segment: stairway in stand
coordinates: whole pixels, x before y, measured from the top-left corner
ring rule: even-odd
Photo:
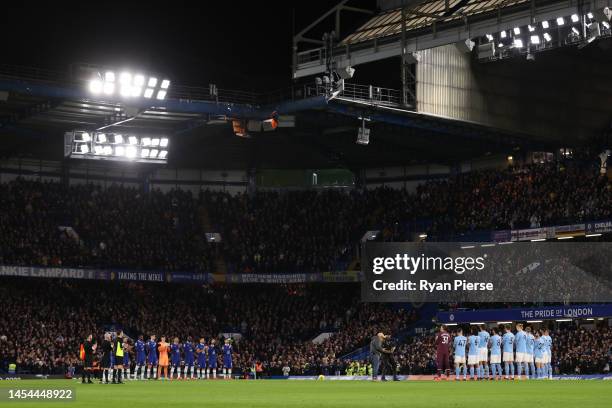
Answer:
[[[220,249],[216,246],[219,244],[213,244],[216,248],[214,252],[215,259],[213,261],[214,268],[213,269],[213,273],[226,274],[227,272],[227,265],[223,256],[222,255]],[[216,232],[210,220],[208,212],[205,206],[201,205],[199,208],[199,221],[202,228],[205,232]]]

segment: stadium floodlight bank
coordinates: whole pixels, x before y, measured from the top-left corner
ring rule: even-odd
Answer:
[[[76,159],[85,159],[115,161],[120,161],[163,164],[167,163],[169,142],[168,137],[152,136],[140,136],[132,134],[109,133],[103,132],[74,131],[65,133],[65,145],[64,156]]]
[[[479,60],[496,60],[525,54],[533,60],[533,53],[570,45],[584,46],[598,38],[608,37],[612,36],[612,31],[610,25],[611,10],[607,7],[599,12],[589,12],[582,14],[575,13],[568,16],[560,16],[553,19],[541,21],[507,30],[503,30],[496,33],[489,33],[478,39],[479,44],[477,51]]]
[[[96,71],[90,71],[87,84],[89,92],[97,97],[120,97],[126,99],[144,98],[148,99],[165,100],[170,86],[170,79],[163,79],[158,75],[148,75],[138,72],[134,73],[129,71],[124,71],[118,72],[114,70]]]

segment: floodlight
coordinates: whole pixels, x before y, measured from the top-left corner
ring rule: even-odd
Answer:
[[[505,39],[507,35],[506,32],[507,31],[501,31],[500,35],[502,39]]]
[[[150,88],[147,88],[144,93],[144,97],[147,98],[151,98],[154,92],[154,89]]]
[[[149,156],[149,149],[145,148],[141,150],[141,157],[145,158]]]
[[[114,82],[115,80],[115,73],[112,71],[107,71],[105,74],[104,78],[105,82]]]
[[[143,138],[142,139],[142,144],[143,146],[147,146],[151,145],[151,139],[147,137]]]
[[[131,96],[138,97],[139,97],[142,91],[142,88],[137,86],[133,86],[131,92]]]
[[[123,136],[120,134],[115,134],[114,137],[114,142],[117,144],[122,144],[123,142]]]
[[[153,77],[150,77],[148,80],[148,87],[155,87],[157,84],[157,78]]]
[[[587,16],[589,19],[593,19],[594,17],[593,13],[592,12],[588,12],[587,15]]]
[[[125,84],[121,86],[121,88],[120,92],[121,96],[127,97],[131,95],[131,86]]]
[[[493,41],[493,36],[490,34],[486,34],[486,37],[488,41]]]
[[[105,146],[104,146],[103,150],[104,154],[109,155],[113,154],[112,153],[112,147],[108,145],[107,145]]]
[[[160,152],[158,158],[161,159],[165,159],[167,157],[168,151],[164,150]]]
[[[556,20],[558,26],[563,26],[565,23],[564,18],[562,17],[558,17]]]
[[[75,136],[74,140],[76,141],[83,142],[89,142],[91,139],[89,133],[85,132],[81,133],[76,133]]]
[[[131,85],[132,80],[132,76],[131,73],[127,72],[122,72],[124,73],[121,73],[119,81],[122,85]]]
[[[153,138],[151,141],[151,145],[154,146],[159,146],[160,144],[160,139],[158,138]]]
[[[161,88],[164,89],[168,89],[170,84],[170,81],[168,79],[164,79],[161,83]]]
[[[162,100],[165,99],[166,95],[167,92],[164,90],[160,90],[157,94],[157,98],[158,100]]]
[[[168,142],[169,142],[168,138],[162,138],[160,141],[160,147],[166,147],[168,146]]]
[[[523,43],[522,39],[516,38],[515,40],[514,38],[513,44],[515,48],[521,48],[523,47]]]
[[[101,93],[103,89],[103,84],[101,80],[97,79],[92,79],[89,84],[89,88],[92,93],[97,94]]]
[[[136,147],[131,145],[125,148],[125,153],[126,157],[131,158],[132,158],[136,157],[137,151]]]
[[[124,156],[125,152],[125,148],[122,146],[117,146],[115,149],[115,155],[118,156]]]
[[[99,145],[96,145],[94,148],[95,154],[100,155],[104,154],[104,150],[103,146]]]
[[[158,153],[158,150],[156,149],[151,149],[150,152],[149,157],[152,158],[156,158]]]
[[[551,35],[548,33],[544,33],[543,36],[546,42],[550,42],[552,39]]]
[[[538,35],[534,35],[530,37],[530,40],[531,44],[537,45],[540,44],[540,37]]]
[[[80,146],[80,152],[85,154],[89,152],[89,148],[87,144],[83,144],[81,145]]]
[[[100,143],[105,143],[107,140],[106,135],[103,133],[102,133],[98,134],[97,142],[98,141]]]
[[[576,14],[572,14],[571,17],[571,21],[575,23],[579,21],[580,19],[578,15]]]
[[[143,75],[139,74],[134,76],[134,85],[140,87],[144,86],[145,81],[145,77]]]
[[[515,35],[520,35],[521,31],[519,27],[515,27],[513,30]]]
[[[542,28],[547,29],[549,28],[549,24],[548,21],[544,20],[546,21],[543,21],[541,22]]]
[[[110,82],[104,82],[103,89],[103,90],[105,94],[110,95],[114,93],[115,87],[114,83]]]
[[[503,48],[504,46],[504,44],[500,42],[498,45],[498,48]]]
[[[130,145],[136,145],[137,143],[137,138],[134,136],[129,136],[128,140]]]

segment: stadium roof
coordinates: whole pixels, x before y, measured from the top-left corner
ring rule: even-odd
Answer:
[[[436,22],[448,22],[470,16],[481,14],[530,2],[530,0],[430,0],[406,9],[406,30],[409,31],[430,26]],[[372,18],[343,40],[341,44],[350,44],[384,37],[401,33],[402,27],[402,15],[401,8],[384,12]]]
[[[477,124],[411,112],[395,107],[393,90],[387,90],[391,96],[388,103],[360,100],[360,87],[353,85],[354,92],[332,100],[303,94],[300,100],[285,96],[284,101],[268,105],[262,96],[241,92],[220,91],[214,99],[207,88],[172,86],[167,100],[153,104],[124,103],[120,100],[97,100],[84,91],[84,85],[62,74],[19,67],[5,67],[0,72],[0,155],[12,157],[32,157],[57,160],[63,158],[63,136],[66,131],[103,129],[125,133],[166,135],[173,138],[169,160],[178,166],[188,166],[220,168],[271,167],[317,168],[341,166],[355,168],[428,162],[449,163],[493,153],[510,153],[517,147],[528,149],[538,145],[527,137]],[[228,118],[262,118],[274,112],[295,114],[297,124],[295,128],[280,128],[273,132],[255,133],[250,140],[235,136]],[[372,141],[368,147],[354,144],[363,116],[371,118]]]

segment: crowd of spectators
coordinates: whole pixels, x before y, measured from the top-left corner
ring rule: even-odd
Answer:
[[[62,374],[71,366],[79,366],[78,352],[80,343],[89,332],[99,338],[107,330],[122,327],[133,339],[139,335],[178,336],[183,342],[187,337],[223,340],[224,334],[239,333],[234,344],[234,372],[249,372],[255,365],[261,368],[260,376],[283,374],[283,369],[288,367],[291,375],[344,374],[351,363],[345,356],[367,344],[376,332],[404,334],[418,318],[417,310],[412,308],[396,308],[386,305],[359,302],[359,288],[352,284],[331,284],[202,286],[130,283],[106,283],[44,279],[3,278],[0,287],[0,308],[12,311],[0,317],[0,369],[6,369],[9,363],[16,363],[19,371]],[[585,374],[609,372],[612,356],[612,328],[599,322],[585,327],[577,327],[568,322],[550,333],[553,339],[553,366],[558,374]],[[401,374],[435,374],[436,349],[433,334],[425,333],[406,337],[395,352]],[[332,333],[317,341],[313,341],[320,333]]]
[[[0,360],[4,365],[15,361],[19,369],[37,372],[61,372],[71,364],[76,364],[80,344],[88,333],[100,336],[105,330],[120,326],[133,337],[151,334],[177,336],[183,341],[189,336],[198,339],[203,336],[208,340],[223,333],[241,333],[241,338],[235,344],[234,365],[240,369],[248,370],[258,362],[267,373],[279,372],[287,364],[293,374],[337,369],[345,364],[340,357],[367,343],[376,331],[399,332],[418,319],[414,311],[394,310],[384,305],[360,303],[359,286],[352,284],[199,286],[156,284],[129,284],[33,279],[3,278],[0,287],[0,307],[16,312],[0,317]],[[334,334],[316,345],[311,340],[322,332]]]
[[[65,185],[57,183],[18,180],[0,185],[0,263],[18,265],[107,267],[133,269],[154,269],[211,272],[219,255],[224,259],[229,272],[323,272],[346,269],[356,257],[360,239],[367,230],[381,230],[381,239],[388,241],[410,240],[415,229],[426,230],[432,239],[449,233],[473,230],[535,227],[588,220],[612,218],[612,184],[608,178],[600,175],[597,167],[572,161],[564,163],[533,164],[498,170],[475,171],[421,184],[413,191],[385,188],[346,191],[333,189],[323,190],[245,193],[236,195],[220,192],[204,191],[198,197],[179,189],[166,193],[116,186],[104,189],[90,185]],[[222,243],[207,243],[204,232],[221,232]]]
[[[212,259],[210,247],[207,243],[198,216],[197,200],[188,192],[176,190],[166,194],[156,191],[144,193],[134,188],[115,186],[105,189],[92,185],[76,185],[68,186],[58,183],[19,180],[0,185],[0,264],[25,266],[92,267],[109,268],[211,271]]]

